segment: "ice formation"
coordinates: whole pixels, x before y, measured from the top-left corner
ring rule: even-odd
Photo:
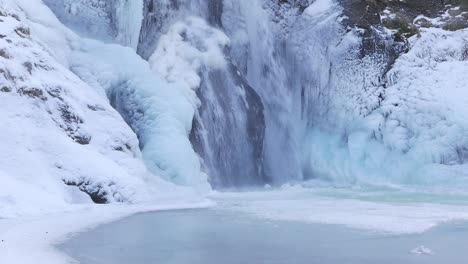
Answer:
[[[89,202],[89,198],[76,190],[86,192],[95,202],[138,201],[151,199],[162,187],[169,189],[176,188],[159,178],[203,192],[209,189],[268,185],[279,186],[288,182],[316,181],[334,186],[403,185],[460,189],[468,185],[468,124],[465,115],[468,110],[466,82],[468,40],[465,5],[447,6],[437,3],[421,14],[419,6],[370,4],[366,8],[361,1],[292,1],[234,0],[212,1],[125,0],[111,1],[85,0],[1,0],[0,48],[2,119],[5,126],[0,142],[7,151],[0,154],[0,176],[11,189],[0,194],[1,204],[11,209],[20,202],[26,205],[31,198],[17,195],[15,189],[44,193],[45,203]]]
[[[177,188],[149,172],[143,161],[138,139],[116,110],[111,105],[106,95],[114,85],[120,84],[131,89],[133,83],[152,92],[166,97],[156,96],[167,104],[172,96],[174,105],[164,108],[169,112],[153,114],[165,115],[163,127],[169,130],[180,131],[188,149],[181,152],[188,157],[184,162],[189,166],[190,173],[197,173],[198,160],[187,139],[194,107],[178,101],[178,90],[162,86],[160,90],[151,88],[160,83],[165,83],[152,74],[148,63],[142,60],[129,48],[80,38],[60,23],[46,5],[39,1],[16,1],[2,0],[1,11],[2,16],[1,79],[2,123],[4,127],[2,134],[2,148],[9,151],[2,152],[1,171],[2,191],[0,195],[2,217],[59,210],[70,204],[81,203],[98,202],[142,202],[162,197],[164,193],[174,192]],[[115,54],[120,54],[124,60],[116,61]],[[175,104],[180,104],[179,110],[173,112]],[[152,100],[146,93],[145,98],[149,104]],[[101,51],[97,57],[91,56],[96,51]],[[195,163],[190,165],[190,152]],[[182,121],[184,114],[188,112],[189,117]],[[172,138],[177,138],[178,133],[172,133]],[[128,70],[119,72],[119,66]],[[178,124],[185,121],[186,125]]]

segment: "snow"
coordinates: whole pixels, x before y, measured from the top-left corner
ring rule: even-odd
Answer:
[[[196,17],[189,17],[177,22],[169,28],[168,32],[160,38],[158,45],[156,50],[149,60],[153,70],[163,76],[169,83],[178,82],[182,82],[190,89],[195,89],[199,87],[201,79],[198,72],[204,67],[212,69],[221,69],[226,67],[226,62],[224,58],[224,50],[229,44],[229,39],[223,32],[208,25],[202,18]]]
[[[335,3],[332,1],[334,0],[315,0],[309,7],[308,6],[304,12],[305,14],[314,17],[312,16],[317,16],[321,15],[326,12],[330,11],[331,9],[335,7],[336,9]]]
[[[0,148],[7,150],[0,153],[0,177],[2,181],[2,190],[0,194],[0,217],[7,218],[61,211],[76,203],[92,203],[91,199],[79,190],[101,196],[108,202],[121,202],[132,203],[154,201],[169,193],[184,193],[189,196],[196,196],[190,188],[179,187],[162,180],[161,176],[186,178],[185,183],[201,190],[209,189],[206,177],[200,170],[200,161],[192,149],[188,139],[193,113],[193,106],[176,87],[170,86],[151,71],[148,63],[144,61],[130,48],[81,38],[60,23],[48,7],[38,0],[1,0],[2,12],[0,34],[7,36],[0,39],[0,47],[3,55],[0,59],[0,81],[2,89],[0,93],[1,112],[3,129],[0,135]],[[152,129],[153,136],[145,141],[146,147],[140,152],[138,139],[122,117],[110,104],[106,94],[117,88],[138,90],[142,105],[147,107],[148,127]],[[123,82],[129,85],[113,87]]]
[[[205,174],[200,171],[200,160],[193,150],[188,138],[191,128],[194,112],[196,108],[195,95],[186,90],[181,84],[170,84],[156,73],[150,70],[150,65],[135,54],[134,50],[117,45],[79,38],[55,21],[55,17],[49,13],[47,18],[55,24],[54,28],[44,29],[40,36],[42,41],[57,50],[68,50],[63,63],[68,66],[78,76],[103,96],[108,95],[114,99],[113,104],[138,135],[144,161],[149,170],[156,175],[163,177],[179,184],[191,186],[201,191],[210,189]],[[37,19],[36,10],[26,9],[32,18]],[[66,41],[57,44],[56,38],[66,35]],[[41,29],[41,25],[37,24],[38,28]],[[119,54],[118,58],[114,54]]]
[[[468,144],[468,122],[461,114],[468,111],[468,90],[466,86],[467,78],[468,61],[463,57],[468,39],[468,30],[449,32],[434,28],[432,29],[422,29],[420,38],[414,37],[411,51],[400,58],[388,75],[390,84],[380,111],[386,120],[382,127],[382,133],[385,145],[392,149],[410,153],[413,157],[426,161],[450,165],[463,163],[465,149]]]
[[[133,192],[128,189],[133,185],[142,185],[145,169],[142,163],[136,158],[139,154],[136,139],[131,131],[123,122],[118,113],[109,106],[108,102],[52,58],[36,37],[34,29],[30,32],[31,36],[24,38],[14,33],[14,29],[19,26],[30,28],[21,12],[12,8],[9,12],[17,11],[20,21],[11,16],[6,17],[3,23],[7,25],[1,28],[3,34],[12,39],[11,43],[5,41],[1,44],[10,55],[11,59],[3,59],[0,63],[10,73],[2,76],[2,85],[6,85],[11,92],[3,92],[0,97],[2,104],[2,123],[4,127],[1,136],[2,149],[10,150],[1,153],[1,166],[3,182],[14,189],[6,189],[1,198],[8,200],[1,213],[3,217],[25,213],[30,209],[34,212],[64,206],[75,196],[63,182],[90,181],[90,189],[103,184],[110,200],[118,200],[125,196],[130,200]],[[117,153],[112,147],[120,144],[127,144],[137,152]],[[102,111],[95,112],[87,107],[93,105],[101,105]],[[89,144],[78,144],[79,140],[90,140]],[[110,166],[108,171],[104,171],[104,165]],[[111,186],[111,182],[123,180]],[[38,15],[36,19],[40,20],[44,17]],[[129,175],[136,172],[136,178]],[[39,5],[36,10],[42,10]],[[129,169],[123,169],[127,164]]]
[[[434,254],[432,250],[422,245],[420,246],[419,246],[411,251],[411,253],[419,255],[432,255]]]
[[[327,180],[336,186],[349,186],[361,183],[386,184],[399,184],[423,187],[434,186],[446,187],[454,189],[465,189],[468,183],[467,165],[468,123],[464,115],[468,110],[467,78],[468,64],[466,57],[467,30],[460,30],[452,32],[436,28],[421,29],[420,36],[415,36],[410,39],[411,49],[397,60],[386,77],[388,81],[385,88],[378,88],[372,93],[372,86],[362,89],[350,84],[354,82],[348,73],[335,81],[336,91],[332,90],[330,95],[333,99],[331,108],[323,119],[318,119],[320,123],[307,132],[303,152],[306,167],[314,177]],[[364,105],[367,110],[361,111],[354,108],[364,102],[357,98],[365,98]],[[363,65],[357,66],[352,70],[357,72]],[[363,76],[373,76],[365,71]],[[370,68],[374,66],[364,64]],[[379,92],[382,99],[378,99]],[[365,94],[369,89],[371,93]],[[372,103],[374,97],[376,104]]]

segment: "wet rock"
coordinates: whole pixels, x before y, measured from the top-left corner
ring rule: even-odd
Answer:
[[[170,0],[166,1],[154,0],[144,0],[144,8],[143,13],[144,17],[142,24],[137,51],[143,58],[147,59],[151,56],[155,49],[157,44],[157,41],[163,32],[165,28],[172,22],[172,18],[176,15],[179,10],[181,6],[180,0]]]
[[[12,89],[6,86],[3,86],[0,90],[2,92],[8,93],[12,91]]]
[[[89,144],[91,140],[91,136],[87,135],[73,135],[75,134],[69,136],[77,143],[83,145],[87,145]]]
[[[105,204],[109,203],[108,197],[107,199],[108,194],[107,192],[103,190],[103,186],[99,184],[94,184],[88,180],[89,181],[78,181],[80,182],[70,181],[64,180],[64,183],[69,186],[75,186],[79,188],[79,190],[89,195],[93,202],[97,204]]]
[[[66,104],[62,102],[59,106],[59,110],[61,115],[62,122],[57,122],[61,128],[65,131],[70,138],[77,143],[83,145],[88,145],[91,141],[92,137],[82,130],[80,125],[84,123],[83,119],[79,116],[72,112],[72,109]]]
[[[419,18],[414,21],[414,24],[419,27],[422,28],[428,28],[435,27],[435,26],[431,21],[426,18],[422,17],[423,18]]]
[[[16,14],[11,14],[12,17],[19,22],[20,21],[21,21],[18,15]]]
[[[418,34],[419,34],[419,30],[416,25],[413,24],[411,18],[405,14],[400,12],[398,12],[393,14],[389,17],[385,19],[383,19],[383,24],[386,28],[393,29],[398,31],[397,35],[398,37],[397,41],[404,41],[404,38],[407,39],[412,36]]]
[[[444,24],[442,28],[449,31],[456,31],[462,29],[468,28],[468,21],[466,18],[462,17],[457,17],[452,19],[451,19]]]

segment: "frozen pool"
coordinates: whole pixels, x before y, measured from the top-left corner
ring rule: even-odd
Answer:
[[[101,226],[88,232],[76,236],[59,248],[83,264],[187,264],[234,263],[303,264],[374,263],[378,264],[393,263],[438,263],[465,264],[468,260],[468,224],[464,222],[446,224],[422,234],[404,235],[391,235],[368,231],[350,229],[340,226],[281,221],[270,221],[261,219],[239,212],[220,209],[205,209],[158,212],[135,215],[117,222]],[[431,250],[432,254],[418,255],[410,251],[422,245]]]

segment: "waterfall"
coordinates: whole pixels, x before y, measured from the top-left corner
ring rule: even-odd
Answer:
[[[353,123],[355,102],[346,99],[354,96],[361,79],[360,66],[350,63],[359,56],[354,52],[360,44],[355,31],[346,30],[340,19],[343,9],[333,0],[319,0],[312,3],[257,0],[221,0],[213,1],[191,0],[155,0],[135,1],[122,0],[93,6],[96,14],[107,12],[107,16],[91,16],[97,27],[94,32],[107,32],[107,38],[135,49],[140,56],[148,61],[154,73],[161,76],[182,96],[179,100],[188,107],[185,112],[181,129],[177,129],[178,137],[185,135],[198,155],[201,168],[209,177],[209,181],[214,188],[223,188],[270,184],[280,184],[318,177],[317,164],[311,164],[312,151],[308,141],[310,131],[318,127],[341,134]],[[173,136],[163,134],[170,131],[160,126],[152,127],[155,119],[161,118],[153,113],[166,112],[161,105],[148,105],[138,90],[151,91],[146,81],[144,87],[134,87],[134,81],[122,80],[109,89],[112,102],[139,137],[143,155],[150,169],[157,174],[162,174],[176,183],[192,185],[200,179],[192,179],[188,168],[197,170],[195,159],[189,154],[190,166],[181,166],[179,159],[170,153],[169,149],[180,147],[179,141],[163,141]],[[81,1],[66,3],[76,18],[84,19],[77,9],[91,8]],[[155,97],[155,103],[170,107]],[[66,21],[76,26],[73,16]],[[57,1],[47,0],[52,7]],[[193,151],[183,151],[187,155]],[[191,126],[187,126],[189,117]]]
[[[161,44],[161,39],[173,24],[189,16],[202,17],[212,27],[224,31],[230,39],[230,46],[224,50],[223,55],[228,67],[221,69],[215,69],[204,63],[196,70],[199,80],[195,88],[200,103],[196,112],[190,137],[193,146],[201,159],[203,169],[209,174],[210,182],[215,187],[236,187],[253,185],[280,184],[291,181],[301,180],[312,176],[303,174],[308,171],[303,158],[303,144],[308,128],[315,116],[314,111],[322,106],[326,96],[318,95],[316,91],[327,92],[327,86],[330,79],[330,67],[321,67],[321,65],[331,65],[328,49],[337,43],[340,39],[342,29],[337,20],[341,12],[335,5],[324,6],[322,13],[302,16],[303,8],[293,6],[289,11],[291,18],[285,17],[283,21],[274,21],[274,6],[264,5],[269,1],[236,1],[232,0],[216,1],[161,1],[149,0],[145,2],[143,23],[138,51],[142,57],[149,57]],[[184,42],[192,43],[194,47],[201,43],[190,29],[181,35]],[[300,52],[302,48],[313,49],[315,57]],[[309,34],[315,34],[319,39],[325,31],[324,39],[319,41]],[[307,29],[306,23],[310,23],[312,29]],[[324,19],[328,23],[317,23]],[[309,33],[306,38],[300,34]],[[314,15],[314,20],[307,18]],[[203,44],[198,49],[204,50]],[[166,64],[160,59],[159,64]],[[305,45],[299,42],[306,40]],[[310,71],[310,65],[315,68]]]
[[[382,179],[389,182],[405,182],[417,174],[419,182],[434,163],[449,165],[466,163],[465,124],[445,111],[439,98],[430,98],[437,107],[412,94],[408,87],[413,87],[411,81],[398,82],[398,75],[405,75],[407,68],[414,71],[410,62],[419,61],[429,47],[424,46],[400,64],[397,58],[419,39],[414,36],[409,43],[398,42],[393,32],[383,25],[379,13],[384,6],[379,4],[371,6],[360,1],[336,0],[147,0],[132,1],[124,0],[109,2],[91,0],[65,1],[65,12],[57,0],[45,0],[67,25],[86,36],[131,47],[147,62],[151,73],[162,79],[152,85],[144,82],[144,87],[128,86],[128,80],[118,83],[110,94],[115,106],[138,135],[145,161],[152,171],[180,184],[197,185],[208,176],[209,183],[216,188],[274,185],[307,180],[325,180],[332,184],[345,185]],[[170,91],[171,102],[162,102],[151,89]],[[163,127],[166,114],[178,124],[170,129]],[[450,54],[466,54],[464,50],[447,45],[439,50],[453,49]],[[150,94],[156,105],[152,105],[139,93],[142,89]],[[417,65],[437,64],[446,60],[433,61],[431,56]],[[451,127],[449,132],[436,134],[432,127],[445,131],[445,126]],[[417,93],[426,94],[423,88],[429,84],[415,86]],[[181,164],[182,151],[191,165]],[[395,171],[386,161],[397,164],[399,169]],[[172,140],[172,128],[177,132],[177,140]],[[436,140],[435,144],[427,145],[428,138]],[[413,116],[421,126],[411,124]],[[146,110],[139,113],[142,102]],[[146,122],[139,122],[142,115]]]

